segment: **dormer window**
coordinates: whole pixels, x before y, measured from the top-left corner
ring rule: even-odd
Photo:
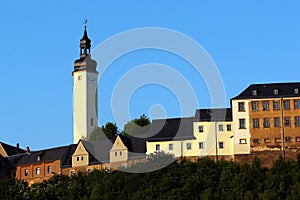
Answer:
[[[299,94],[299,89],[297,88],[294,89],[294,94]]]
[[[40,161],[40,156],[37,156],[37,161]]]
[[[255,89],[252,90],[252,95],[255,96],[257,95],[257,90]]]
[[[273,91],[274,95],[278,95],[278,89],[274,89]]]

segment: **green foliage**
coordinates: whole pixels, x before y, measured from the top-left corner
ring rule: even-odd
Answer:
[[[11,179],[6,179],[0,180],[0,199],[28,199],[32,200],[47,199],[63,199],[61,200],[74,199],[78,200],[85,199],[90,199],[94,200],[103,199],[191,199],[232,199],[236,200],[243,199],[300,199],[300,171],[297,161],[280,159],[276,161],[271,169],[262,168],[259,160],[255,158],[251,165],[245,164],[240,165],[233,162],[225,161],[221,161],[217,163],[208,159],[199,159],[197,163],[186,160],[179,162],[173,162],[166,167],[159,170],[139,174],[116,171],[108,174],[97,170],[87,174],[79,174],[71,177],[60,175],[56,175],[49,180],[37,184],[33,184],[30,188],[26,183]],[[148,162],[153,163],[159,163],[163,160],[173,159],[171,155],[160,152],[148,156]]]
[[[88,140],[91,141],[96,141],[101,140],[106,138],[111,139],[117,135],[118,133],[118,129],[115,123],[108,122],[100,128],[98,126],[93,129],[90,135]]]
[[[134,136],[146,134],[148,131],[148,126],[146,126],[150,124],[150,121],[148,117],[144,114],[137,118],[130,121],[124,126],[124,130],[123,134],[125,135],[129,135]]]

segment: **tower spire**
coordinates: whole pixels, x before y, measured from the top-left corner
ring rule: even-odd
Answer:
[[[91,46],[91,41],[88,36],[87,29],[87,19],[85,19],[84,24],[84,30],[82,38],[80,40],[80,58],[75,61],[74,64],[74,72],[76,71],[85,70],[89,71],[96,72],[96,68],[97,64],[95,60],[91,59],[91,54],[90,56],[91,50],[90,52]]]

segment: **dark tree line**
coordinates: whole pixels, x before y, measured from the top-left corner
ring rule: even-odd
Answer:
[[[276,161],[271,169],[262,168],[258,159],[255,159],[251,165],[245,164],[240,165],[229,161],[221,161],[217,163],[208,159],[201,159],[197,162],[191,162],[184,160],[179,163],[175,162],[163,169],[147,173],[138,174],[115,171],[110,173],[106,173],[99,171],[94,171],[88,174],[80,174],[70,177],[62,175],[57,175],[47,181],[29,187],[26,183],[10,179],[0,180],[0,199],[29,199],[33,200],[37,199],[74,199],[78,200],[83,199],[175,199],[261,199],[300,199],[300,163],[296,161],[280,159]],[[134,167],[139,167],[138,164]]]
[[[88,139],[90,141],[95,141],[107,138],[110,139],[114,138],[118,134],[135,136],[140,135],[142,135],[146,133],[148,129],[147,125],[151,124],[150,123],[150,119],[144,114],[137,118],[132,120],[128,122],[124,125],[124,130],[120,131],[119,130],[116,124],[117,123],[108,122],[100,127],[98,126],[93,129]]]

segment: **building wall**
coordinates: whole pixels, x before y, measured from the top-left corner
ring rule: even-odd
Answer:
[[[194,122],[193,126],[194,128],[194,135],[195,139],[191,140],[164,141],[146,141],[147,149],[147,155],[153,153],[157,150],[156,148],[158,144],[160,147],[160,151],[164,151],[166,153],[172,154],[176,157],[198,157],[215,156],[216,154],[221,155],[233,155],[233,122]],[[223,125],[223,131],[219,131],[219,125]],[[203,126],[203,132],[199,132],[199,126]],[[224,148],[220,148],[219,142],[222,142]],[[231,129],[227,131],[227,125],[231,125]],[[169,149],[172,143],[173,148]],[[216,152],[216,143],[218,147]]]
[[[73,115],[74,143],[78,143],[79,139],[87,139],[90,133],[94,127],[98,125],[98,103],[97,84],[98,82],[97,73],[93,73],[85,71],[78,71],[73,73],[73,79],[74,77],[73,86]]]
[[[92,164],[94,165],[78,166],[74,167],[76,166],[64,168],[62,168],[62,174],[65,175],[69,176],[77,174],[80,172],[85,173],[89,173],[89,171],[92,171],[96,169],[97,170],[104,170],[105,167],[109,165],[101,164]]]
[[[300,126],[295,124],[295,117],[300,117],[300,108],[294,109],[294,99],[300,99],[300,98],[282,98],[284,99],[276,98],[271,99],[253,99],[249,102],[250,112],[250,122],[251,144],[251,148],[256,151],[260,151],[265,150],[271,148],[276,148],[281,149],[282,145],[282,138],[285,148],[300,148]],[[283,109],[283,104],[282,104],[284,100],[290,100],[290,109]],[[290,117],[290,126],[286,126],[284,123],[284,117]],[[258,110],[252,110],[252,102],[258,102]],[[274,120],[275,117],[279,118],[280,123],[279,127],[275,127]],[[263,102],[268,102],[269,108],[268,110],[263,110]],[[264,127],[264,119],[269,119],[270,122],[269,127]],[[279,102],[279,109],[277,110],[273,108],[274,102],[275,101]],[[254,127],[253,119],[258,119],[259,123],[259,127]],[[285,137],[290,137],[290,140]],[[284,135],[281,135],[283,131]]]
[[[233,155],[233,144],[234,140],[233,135],[234,137],[233,128],[234,130],[233,123],[234,122],[229,122],[226,121],[222,122],[194,122],[194,135],[198,144],[198,151],[200,151],[200,156],[215,156],[216,154],[221,155]],[[203,149],[200,149],[200,145],[201,141],[203,143],[204,147]],[[199,128],[201,125],[203,128],[203,132],[200,131]],[[220,148],[220,142],[224,143],[223,144],[223,148]],[[197,152],[194,152],[194,156],[195,154]],[[226,126],[228,125],[229,127]],[[217,145],[217,150],[216,148]]]
[[[250,132],[249,127],[250,129],[249,122],[249,100],[233,100],[231,101],[232,107],[233,122],[234,132],[234,153],[237,154],[249,154],[250,152]],[[244,103],[244,111],[239,111],[239,103]],[[245,127],[243,128],[240,127],[240,120],[241,120],[244,119],[245,123]]]
[[[6,152],[0,143],[0,155],[4,156],[2,157],[7,157],[7,153]]]
[[[16,179],[20,180],[24,180],[28,182],[30,185],[34,183],[41,182],[44,180],[48,180],[50,178],[55,174],[61,174],[60,161],[61,160],[56,160],[54,161],[41,163],[37,163],[19,166],[17,166],[16,173]],[[37,168],[41,169],[39,174],[37,174]],[[51,170],[49,173],[48,170],[48,166],[51,166]],[[28,174],[26,176],[25,171],[28,170]]]

